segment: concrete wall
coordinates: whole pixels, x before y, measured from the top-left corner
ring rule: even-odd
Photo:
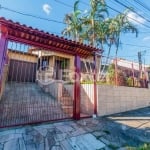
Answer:
[[[140,108],[150,106],[150,89],[138,88],[128,87],[118,86],[102,85],[98,85],[98,110],[98,115],[101,116],[112,114],[116,113],[123,112]]]
[[[60,100],[60,99],[62,96],[62,88],[63,86],[62,81],[52,81],[48,83],[46,83],[38,81],[38,84],[46,93],[50,93],[51,95],[52,96],[58,100]]]
[[[150,89],[141,88],[125,87],[121,86],[115,87],[117,86],[103,85],[97,85],[97,97],[98,95],[97,104],[98,104],[97,108],[98,112],[98,116],[102,116],[116,113],[123,112],[136,109],[145,107],[150,106]],[[81,113],[83,113],[91,115],[93,114],[94,103],[93,100],[94,100],[93,93],[93,89],[94,89],[92,84],[82,84],[81,89],[81,104],[80,109],[81,107]],[[74,85],[72,84],[66,84],[65,87],[68,91],[74,100]]]
[[[65,84],[63,85],[68,92],[69,94],[72,98],[74,101],[74,84]]]

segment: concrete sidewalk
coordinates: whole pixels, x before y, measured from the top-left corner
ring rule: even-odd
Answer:
[[[59,150],[95,150],[104,149],[108,150],[121,149],[127,149],[127,146],[135,146],[133,147],[139,146],[145,143],[150,143],[150,108],[144,108],[137,110],[119,114],[113,115],[107,117],[92,119],[94,118],[85,119],[78,121],[71,121],[67,120],[62,122],[36,125],[32,125],[22,127],[14,128],[0,129],[0,150]]]

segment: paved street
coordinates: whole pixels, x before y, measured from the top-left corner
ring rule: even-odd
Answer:
[[[103,149],[110,150],[119,149],[119,150],[123,149],[127,149],[128,146],[134,147],[142,145],[145,143],[150,143],[150,108],[139,109],[139,110],[122,113],[106,117],[93,119],[94,118],[85,119],[78,121],[72,121],[68,120],[61,122],[44,124],[28,126],[13,128],[1,129],[0,136],[0,150],[50,150],[48,149],[57,150],[92,150]]]

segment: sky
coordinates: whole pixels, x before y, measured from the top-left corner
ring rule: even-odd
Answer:
[[[20,12],[27,14],[30,14],[51,20],[55,20],[59,22],[42,20],[37,18],[34,18],[30,16],[23,15],[0,8],[0,15],[1,17],[5,17],[6,19],[10,19],[16,22],[20,22],[21,24],[25,24],[28,26],[32,26],[33,28],[37,28],[57,35],[62,36],[61,33],[65,26],[63,23],[62,24],[65,14],[72,12],[75,0],[0,0],[0,3],[1,7],[7,8]],[[148,7],[147,9],[143,7],[136,2],[136,0],[117,0],[125,4],[134,8],[134,9],[139,15],[135,13],[131,12],[128,15],[129,20],[138,28],[139,33],[137,39],[135,35],[136,34],[129,34],[131,33],[123,34],[121,36],[121,41],[122,43],[119,48],[118,57],[123,58],[137,62],[138,62],[138,52],[141,51],[142,53],[142,59],[143,63],[150,65],[150,11],[150,5],[149,1],[145,0],[137,0],[143,3]],[[113,0],[106,0],[107,4],[107,5],[116,10],[121,12],[125,10],[125,7],[121,5]],[[80,0],[79,8],[80,8],[83,12],[89,9],[89,5],[88,7],[89,1],[87,0]],[[109,16],[112,17],[118,14],[117,12],[109,8],[108,7],[109,12]],[[114,46],[111,52],[111,56],[114,57],[115,53],[115,48]],[[106,56],[107,54],[107,48],[106,48],[103,55]],[[62,4],[65,3],[66,5]]]

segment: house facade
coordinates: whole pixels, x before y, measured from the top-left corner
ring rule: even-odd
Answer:
[[[140,78],[141,78],[145,76],[145,77],[148,81],[148,76],[147,71],[148,65],[143,64],[139,65],[139,63],[135,62],[120,58],[118,58],[117,61],[117,65],[118,69],[122,70],[125,74],[127,77]],[[113,62],[114,64],[116,60],[113,60]]]

